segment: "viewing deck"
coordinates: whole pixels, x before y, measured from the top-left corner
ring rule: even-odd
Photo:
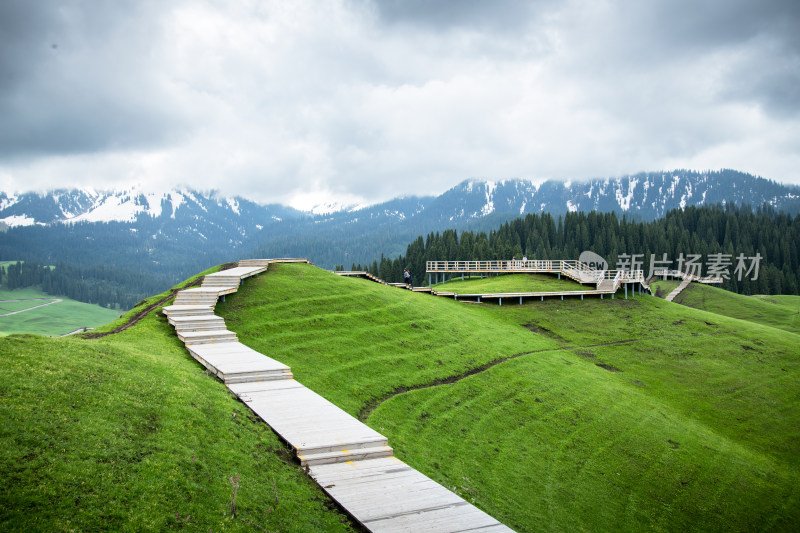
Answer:
[[[446,274],[461,274],[462,278],[466,274],[539,273],[548,273],[557,274],[559,278],[563,275],[581,284],[596,284],[596,293],[615,293],[620,286],[635,283],[647,288],[643,270],[608,269],[604,270],[596,269],[582,262],[574,260],[496,260],[494,261],[428,261],[425,268],[429,278],[429,285],[432,285],[432,276],[436,275],[437,284],[440,273],[444,281]]]

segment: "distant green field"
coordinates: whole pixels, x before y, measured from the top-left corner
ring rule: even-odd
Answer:
[[[629,300],[555,300],[508,306],[469,304],[391,288],[360,279],[340,278],[307,265],[273,265],[266,274],[246,281],[238,293],[216,307],[228,325],[248,345],[291,366],[297,379],[386,435],[399,457],[519,531],[565,531],[788,530],[800,521],[800,336],[645,296]]]
[[[738,294],[709,285],[692,283],[678,295],[672,302],[690,307],[701,309],[722,315],[782,329],[796,333],[800,333],[800,296],[792,295],[762,296],[747,296]],[[672,281],[658,281],[653,284],[654,288],[667,294],[680,282]]]
[[[433,290],[452,292],[459,294],[478,294],[532,292],[548,292],[594,290],[595,285],[582,285],[567,278],[558,279],[556,274],[506,274],[498,276],[462,280],[459,278],[433,285]]]
[[[12,290],[0,289],[0,314],[26,309],[59,299],[64,301],[9,316],[0,316],[0,336],[16,333],[29,333],[48,336],[59,336],[84,327],[95,327],[109,322],[117,318],[121,313],[96,305],[88,304],[62,297],[54,297],[34,288]],[[24,302],[7,302],[2,300],[37,299],[44,298],[48,300],[35,300]]]

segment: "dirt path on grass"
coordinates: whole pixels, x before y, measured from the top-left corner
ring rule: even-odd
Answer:
[[[549,338],[559,343],[559,347],[524,352],[496,359],[457,375],[444,378],[440,378],[427,383],[411,386],[403,386],[397,387],[380,398],[369,402],[359,411],[358,419],[364,423],[380,405],[394,397],[409,392],[453,383],[488,370],[502,363],[523,356],[537,353],[552,352],[569,352],[586,359],[597,359],[593,353],[580,349],[620,345],[658,339],[667,339],[669,336],[637,338],[606,342],[587,345],[578,345],[543,327],[533,323],[521,324],[531,331]],[[623,370],[598,360],[595,365],[607,371],[617,373]],[[721,334],[718,332],[713,332],[705,335],[711,336]]]
[[[0,317],[4,317],[18,314],[58,303],[63,302],[63,299],[36,298],[34,299],[28,299],[6,300],[0,300],[0,303],[9,302],[33,301],[52,300],[47,303],[42,304],[21,310],[17,311],[0,314]]]
[[[202,276],[197,279],[180,288],[175,288],[171,289],[168,295],[129,318],[125,323],[108,332],[88,333],[80,336],[83,338],[92,339],[99,338],[118,333],[127,329],[135,325],[155,309],[162,306],[170,300],[174,298],[179,291],[189,288],[200,286],[203,282],[204,276]],[[218,271],[222,271],[237,267],[237,263],[234,262],[223,264]]]
[[[91,339],[99,338],[118,333],[127,329],[135,325],[141,320],[147,316],[158,307],[162,306],[175,297],[176,293],[187,288],[198,286],[202,283],[202,277],[179,289],[171,289],[168,295],[140,311],[132,316],[123,324],[110,331],[106,332],[88,333],[81,335],[82,338]]]
[[[410,386],[403,386],[397,387],[382,397],[367,403],[359,412],[358,419],[363,422],[367,420],[374,410],[386,401],[400,394],[447,384],[452,384],[471,376],[486,371],[497,365],[522,356],[538,353],[553,351],[561,351],[563,348],[551,348],[519,353],[514,355],[501,357],[469,370],[464,373],[444,378],[439,378],[427,383]]]

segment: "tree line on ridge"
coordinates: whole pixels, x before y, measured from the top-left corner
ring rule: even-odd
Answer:
[[[683,264],[680,259],[695,256],[704,276],[714,258],[730,262],[722,287],[743,294],[798,294],[800,275],[800,215],[792,217],[766,206],[754,210],[748,206],[723,206],[717,205],[672,210],[663,219],[647,222],[630,221],[613,213],[575,212],[556,217],[546,213],[529,215],[505,223],[490,233],[449,230],[418,237],[408,245],[406,253],[395,258],[382,257],[368,265],[352,264],[352,270],[365,270],[389,282],[403,282],[403,268],[410,268],[416,285],[427,284],[426,261],[459,261],[502,260],[526,256],[530,259],[577,259],[583,251],[592,251],[605,258],[611,268],[624,268],[623,263],[638,260],[646,275],[650,274],[651,258],[657,268],[677,268]],[[736,271],[738,257],[748,270]]]

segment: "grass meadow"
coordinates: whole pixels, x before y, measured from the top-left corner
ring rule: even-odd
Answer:
[[[68,298],[49,295],[36,288],[29,287],[15,290],[0,289],[0,314],[27,309],[60,299],[62,301],[13,315],[0,317],[0,336],[16,333],[28,333],[49,336],[60,336],[84,327],[95,327],[108,323],[121,315],[118,311],[91,304],[76,301]],[[19,302],[9,302],[4,300],[36,299],[43,298],[47,300],[34,300]]]
[[[796,333],[800,333],[800,296],[794,295],[786,295],[766,296],[762,295],[752,296],[741,295],[720,289],[714,286],[692,283],[674,298],[673,302],[686,306],[705,310],[718,314],[777,328]],[[663,284],[679,282],[658,281],[655,285],[666,290]]]
[[[308,265],[274,265],[267,274],[246,281],[239,293],[217,309],[244,343],[291,366],[298,380],[388,436],[396,455],[519,531],[718,530],[787,530],[800,521],[800,435],[798,335],[649,297],[534,302],[522,305],[468,304],[392,288],[359,279],[340,278]]]
[[[387,436],[399,457],[518,531],[705,531],[794,530],[800,521],[800,335],[791,331],[643,295],[627,299],[546,300],[514,305],[464,303],[336,275],[306,264],[275,264],[264,274],[245,280],[238,292],[217,305],[217,312],[244,343],[292,367],[295,378]],[[285,444],[190,356],[158,309],[169,304],[167,293],[149,298],[122,317],[91,333],[112,332],[152,304],[157,307],[133,327],[96,339],[84,334],[61,339],[16,334],[0,339],[0,360],[7,375],[0,383],[0,530],[349,531],[354,526],[304,473]],[[792,325],[793,298],[754,298],[769,309],[788,313],[776,322]],[[237,477],[236,516],[231,506]]]
[[[156,310],[127,331],[91,340],[79,335],[57,339],[31,335],[13,335],[0,339],[0,358],[5,374],[0,386],[0,479],[0,531],[145,531],[183,529],[193,531],[352,531],[352,523],[302,471],[283,442],[224,387],[192,360],[168,323]],[[165,295],[149,299],[107,330]],[[238,485],[235,501],[236,516],[232,515],[233,487],[231,477]]]
[[[503,275],[480,278],[467,278],[463,280],[459,277],[443,283],[432,285],[433,290],[452,292],[458,294],[517,293],[522,292],[549,292],[594,290],[596,285],[582,285],[566,277],[559,279],[556,274],[503,274]]]

